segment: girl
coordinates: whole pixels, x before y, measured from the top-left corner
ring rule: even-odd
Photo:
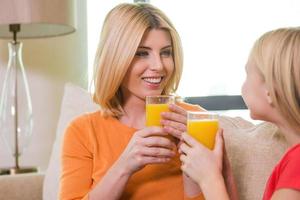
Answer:
[[[247,76],[242,88],[242,95],[250,111],[251,118],[268,121],[276,124],[283,134],[290,146],[288,150],[274,169],[270,176],[266,186],[263,200],[296,199],[300,199],[300,28],[283,28],[266,33],[257,40],[250,54],[246,68],[246,72]],[[224,183],[222,175],[223,139],[221,130],[216,138],[216,144],[214,150],[210,151],[185,133],[181,136],[185,142],[180,147],[182,166],[182,170],[199,184],[207,200],[212,199],[229,199]]]

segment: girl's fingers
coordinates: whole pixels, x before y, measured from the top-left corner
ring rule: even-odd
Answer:
[[[213,151],[219,156],[217,157],[222,157],[223,155],[223,141],[224,143],[223,138],[223,129],[219,129],[217,135],[216,134],[216,139],[215,146]]]
[[[183,143],[182,143],[179,148],[180,152],[183,154],[188,154],[188,151],[189,153],[191,146],[190,148],[187,144]]]
[[[178,149],[178,153],[181,154],[183,153],[180,148],[180,146],[184,143],[181,139],[177,145]]]
[[[192,137],[185,132],[182,133],[182,138],[189,146],[193,147],[199,145],[201,146],[202,145],[198,142]],[[204,148],[203,145],[202,147]]]
[[[185,154],[181,154],[180,156],[180,160],[183,164],[184,162],[185,164],[187,157]]]

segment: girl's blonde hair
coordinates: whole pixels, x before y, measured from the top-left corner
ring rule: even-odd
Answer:
[[[300,127],[300,28],[282,28],[273,31],[267,32],[257,40],[251,52],[250,56],[260,71],[269,89],[271,98],[275,106],[289,123],[296,127]]]
[[[121,83],[133,59],[144,34],[147,30],[154,29],[163,29],[169,32],[172,42],[174,65],[174,71],[162,94],[167,94],[174,93],[178,87],[182,72],[183,58],[181,44],[179,36],[176,30],[170,21],[163,12],[151,5],[143,3],[135,4],[124,3],[117,6],[110,11],[106,17],[103,27],[94,64],[95,71],[94,76],[94,80],[95,92],[93,96],[94,102],[100,105],[102,110],[102,113],[107,116],[119,117],[123,114],[122,103],[122,96],[120,88]]]

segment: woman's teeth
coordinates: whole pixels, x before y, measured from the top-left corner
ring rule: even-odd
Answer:
[[[142,79],[149,83],[156,84],[160,83],[162,81],[162,77],[158,77],[156,78],[150,77],[152,78],[148,77],[150,78],[144,78]]]

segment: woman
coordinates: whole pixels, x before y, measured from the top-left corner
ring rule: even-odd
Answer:
[[[87,114],[76,119],[70,124],[65,134],[62,159],[62,172],[60,194],[60,199],[176,199],[187,199],[191,197],[195,199],[202,199],[199,187],[187,177],[182,178],[179,157],[175,149],[177,144],[163,136],[170,134],[179,139],[182,132],[186,130],[186,109],[201,109],[198,107],[181,103],[179,105],[170,105],[171,112],[163,113],[162,127],[145,127],[145,96],[152,95],[171,94],[175,92],[178,86],[182,70],[182,56],[180,39],[174,27],[165,15],[159,10],[148,4],[120,4],[109,12],[104,23],[95,63],[96,70],[95,77],[95,88],[94,101],[101,106],[101,111]]]

